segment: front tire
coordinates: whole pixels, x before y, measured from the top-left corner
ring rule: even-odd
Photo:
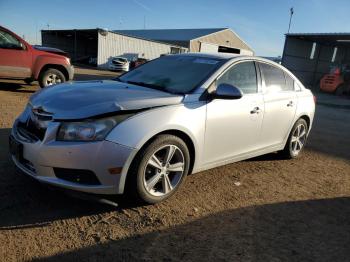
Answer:
[[[40,74],[38,81],[41,88],[47,87],[52,85],[62,83],[66,81],[66,79],[63,73],[57,69],[49,68]]]
[[[286,144],[284,149],[283,149],[282,153],[286,158],[291,159],[295,158],[299,156],[306,143],[308,131],[308,127],[307,122],[303,119],[299,119],[294,125],[290,133]]]
[[[133,163],[128,176],[129,176],[127,192],[132,195],[138,200],[150,204],[154,204],[163,201],[173,195],[178,189],[187,175],[189,170],[190,158],[189,151],[184,141],[177,136],[169,135],[160,135],[147,146],[139,152]]]

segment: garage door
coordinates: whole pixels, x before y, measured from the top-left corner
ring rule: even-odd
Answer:
[[[214,52],[217,53],[218,51],[218,45],[214,44],[201,42],[200,48],[200,52],[212,52],[210,53]]]

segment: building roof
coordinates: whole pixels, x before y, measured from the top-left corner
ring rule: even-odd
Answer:
[[[184,42],[210,34],[224,30],[229,28],[204,28],[200,29],[154,29],[132,30],[112,30],[115,32],[137,37],[162,41],[171,41]]]
[[[316,42],[324,44],[335,45],[349,44],[350,42],[350,33],[344,32],[335,33],[337,32],[333,33],[292,33],[286,34],[287,37]]]
[[[42,33],[46,34],[55,33],[59,32],[63,34],[70,35],[76,32],[87,34],[91,33],[102,32],[107,32],[111,33],[125,36],[143,40],[156,43],[168,45],[174,47],[180,48],[184,48],[185,47],[176,43],[172,43],[156,40],[158,39],[152,39],[138,36],[134,35],[126,34],[122,32],[123,31],[119,32],[116,30],[109,30],[100,28],[97,28],[93,29],[59,29],[45,30],[41,30]]]

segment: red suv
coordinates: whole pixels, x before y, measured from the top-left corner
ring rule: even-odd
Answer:
[[[22,79],[28,83],[37,80],[42,88],[51,85],[67,81],[73,79],[74,69],[67,54],[56,49],[44,48],[40,48],[32,46],[15,34],[5,28],[0,26],[0,78],[7,79]]]

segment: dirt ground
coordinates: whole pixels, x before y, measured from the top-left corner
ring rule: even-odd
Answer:
[[[295,160],[281,160],[276,153],[210,170],[189,176],[177,194],[166,202],[153,206],[132,206],[123,200],[118,208],[87,201],[83,201],[49,189],[16,172],[8,157],[8,137],[13,120],[23,109],[29,97],[39,87],[23,85],[16,81],[0,82],[0,261],[200,261],[350,261],[350,110],[318,106],[314,126],[306,149],[300,158]],[[114,74],[91,70],[78,70],[77,79],[111,78]]]

